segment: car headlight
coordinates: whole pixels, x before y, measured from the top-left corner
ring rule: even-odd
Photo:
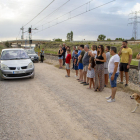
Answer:
[[[30,69],[34,67],[33,62],[30,62],[28,65],[27,69]]]
[[[1,64],[1,70],[10,70],[8,66],[4,64]]]

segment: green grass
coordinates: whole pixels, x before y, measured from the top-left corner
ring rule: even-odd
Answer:
[[[132,65],[138,66],[139,61],[135,60],[132,60],[131,62],[131,66]]]

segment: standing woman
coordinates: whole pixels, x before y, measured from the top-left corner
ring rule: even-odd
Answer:
[[[94,56],[95,59],[97,56],[97,46],[96,45],[92,45],[91,47],[91,51]]]
[[[60,70],[62,67],[63,54],[62,46],[60,44],[59,46],[60,48],[58,52],[59,65]]]
[[[97,51],[97,56],[95,60],[96,61],[95,72],[95,91],[102,91],[104,88],[104,62],[106,62],[106,54],[104,52],[104,46],[103,45],[99,45]]]

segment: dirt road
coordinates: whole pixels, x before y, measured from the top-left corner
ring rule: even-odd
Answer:
[[[105,97],[110,95],[110,89],[106,88],[102,93],[98,93],[91,90],[86,89],[84,86],[79,84],[74,77],[73,73],[70,78],[65,78],[65,71],[57,69],[53,65],[43,64],[37,63],[39,64],[35,64],[36,68],[36,72],[35,79],[11,80],[0,82],[0,140],[140,140],[140,108],[137,109],[136,113],[131,113],[135,106],[135,101],[130,99],[129,94],[121,92],[118,92],[116,98],[116,102],[112,103],[107,103]]]

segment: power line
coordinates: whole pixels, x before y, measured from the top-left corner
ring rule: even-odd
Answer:
[[[72,14],[70,13],[88,4],[90,5],[90,2],[94,0],[90,0],[90,1],[72,10],[68,12],[63,15],[62,15],[59,17],[58,17],[55,19],[40,26],[36,27],[37,28],[45,25],[52,22],[53,21],[54,21],[68,14]],[[90,6],[89,7],[90,9]],[[86,10],[87,12],[87,9]]]
[[[26,24],[23,26],[23,27],[30,23],[32,21],[38,16],[47,8],[56,0],[54,0],[48,5],[39,13],[31,20]]]
[[[114,1],[111,1],[96,7],[85,11],[86,12],[81,13],[67,19],[53,25],[43,29],[42,30],[35,33],[33,34],[36,34],[47,29],[59,24],[66,21],[81,15],[93,10],[94,10],[101,7],[111,3],[117,0],[112,0]],[[58,19],[57,17],[55,20]],[[48,23],[50,23],[49,21]],[[54,21],[54,20],[53,19],[53,21]]]
[[[18,37],[20,34],[21,30],[20,30],[16,38],[18,38]]]
[[[33,26],[44,20],[44,19],[48,17],[58,10],[70,1],[71,0],[69,0],[66,2],[58,8],[48,15],[46,16],[35,24]]]
[[[127,24],[133,24],[133,30],[132,37],[136,38],[134,39],[137,40],[138,34],[138,23],[140,23],[140,21],[138,21],[138,19],[139,18],[138,16],[138,13],[140,13],[140,11],[136,11],[129,14],[134,14],[134,17],[128,19],[132,19],[133,20],[134,18],[134,21],[130,23]]]

